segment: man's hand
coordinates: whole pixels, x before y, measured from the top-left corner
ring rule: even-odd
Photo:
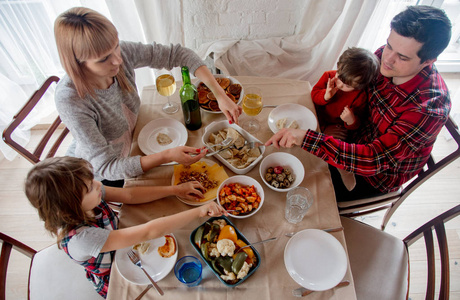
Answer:
[[[271,137],[265,144],[265,146],[273,145],[274,147],[278,149],[281,147],[286,148],[290,148],[296,145],[301,145],[306,133],[306,131],[302,129],[283,128]]]

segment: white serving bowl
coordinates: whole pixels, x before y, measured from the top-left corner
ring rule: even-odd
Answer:
[[[241,85],[242,89],[241,88],[240,96],[237,103],[240,106],[243,99],[244,93],[244,89],[241,83],[236,79],[230,76],[229,76],[222,74],[214,74],[214,77],[217,78],[226,78],[230,79],[230,84],[237,84]],[[221,111],[214,111],[207,109],[203,108],[200,104],[200,108],[202,112],[205,112],[215,114],[220,114],[223,112]],[[198,89],[198,87],[201,82],[201,80],[199,80],[194,84]]]
[[[260,183],[256,180],[248,176],[244,175],[236,175],[229,178],[222,182],[218,189],[217,196],[217,201],[218,205],[222,206],[220,203],[220,192],[222,188],[226,185],[233,183],[238,183],[244,186],[250,186],[254,185],[256,192],[260,196],[261,200],[259,205],[257,209],[253,209],[250,213],[243,215],[234,215],[229,211],[229,216],[240,219],[247,218],[252,216],[260,210],[264,202],[264,192],[263,188]]]
[[[221,121],[217,121],[213,122],[206,127],[204,133],[202,137],[202,142],[204,146],[208,140],[210,135],[228,127],[232,128],[239,132],[248,142],[255,141],[261,143],[263,143],[255,137],[239,126],[235,124],[229,124],[227,120],[223,120]],[[219,161],[233,172],[240,175],[245,174],[252,170],[262,159],[265,151],[265,146],[260,146],[261,155],[247,167],[242,169],[239,169],[230,164],[228,161],[218,154],[216,154],[213,156],[219,160]]]
[[[275,152],[265,157],[262,161],[259,167],[259,172],[262,179],[265,184],[271,189],[278,192],[287,192],[298,186],[303,180],[305,173],[304,166],[298,158],[291,154],[284,152]],[[265,180],[265,176],[266,170],[270,167],[275,167],[277,166],[281,166],[284,168],[288,168],[294,176],[295,180],[291,184],[289,188],[277,188],[273,186]]]

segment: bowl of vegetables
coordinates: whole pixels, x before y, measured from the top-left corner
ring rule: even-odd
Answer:
[[[298,186],[304,180],[305,170],[303,164],[298,158],[291,154],[284,152],[274,152],[264,158],[259,167],[259,173],[264,183],[271,189],[278,192],[287,192]]]
[[[192,231],[190,238],[191,244],[220,281],[225,285],[229,287],[234,287],[240,284],[253,274],[260,265],[261,259],[259,254],[256,249],[251,246],[241,249],[240,248],[249,244],[248,240],[244,236],[225,216],[211,218]]]
[[[228,211],[229,215],[234,218],[247,218],[258,212],[262,206],[264,201],[264,191],[261,185],[257,180],[245,175],[235,175],[224,180],[219,187],[217,193],[217,200],[218,204]]]

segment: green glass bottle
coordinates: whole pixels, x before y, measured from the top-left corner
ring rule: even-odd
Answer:
[[[182,109],[184,117],[184,121],[185,125],[188,130],[193,131],[198,129],[202,126],[200,106],[199,107],[198,95],[196,87],[191,83],[190,77],[189,70],[187,66],[183,66],[181,70],[183,82],[182,88],[181,86],[180,91],[180,96]]]

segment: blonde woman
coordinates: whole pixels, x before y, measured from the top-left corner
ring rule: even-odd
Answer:
[[[128,157],[133,133],[140,107],[140,100],[135,83],[134,69],[144,67],[171,69],[178,66],[187,65],[191,72],[211,88],[218,100],[219,106],[229,121],[237,123],[241,108],[228,98],[202,60],[191,50],[178,45],[147,44],[119,41],[117,29],[107,18],[95,11],[82,7],[75,7],[61,14],[55,21],[55,37],[61,62],[67,74],[60,81],[56,90],[56,106],[62,120],[70,130],[75,140],[68,154],[86,159],[93,165],[96,178],[107,185],[122,186],[124,178],[135,177],[159,165],[173,161],[188,165],[201,159],[206,153],[200,149],[183,146],[146,156]]]

